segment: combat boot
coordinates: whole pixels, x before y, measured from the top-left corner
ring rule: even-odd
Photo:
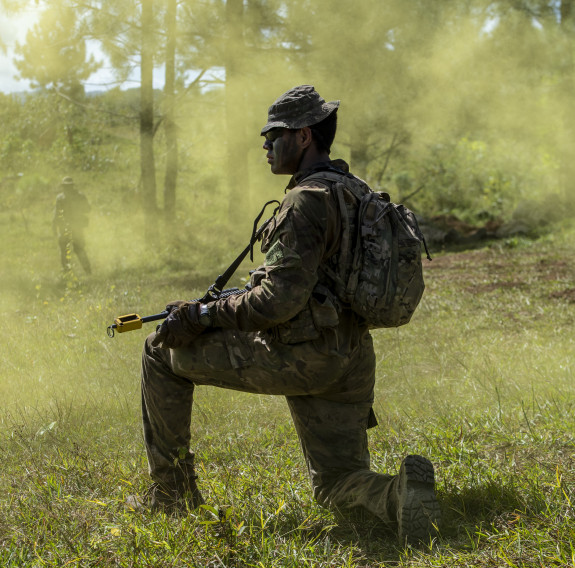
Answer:
[[[429,543],[430,539],[436,535],[441,513],[435,492],[434,468],[431,462],[422,456],[410,455],[403,460],[399,473],[392,482],[397,517],[399,542],[402,546]]]
[[[131,495],[126,498],[125,505],[128,509],[139,511],[164,512],[168,514],[186,513],[197,508],[205,502],[196,484],[196,477],[191,477],[184,482],[176,483],[163,483],[157,482],[153,483],[143,495]]]

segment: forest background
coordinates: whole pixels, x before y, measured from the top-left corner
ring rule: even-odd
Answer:
[[[220,566],[575,565],[572,503],[575,462],[573,435],[573,224],[575,164],[573,115],[575,0],[368,0],[330,2],[301,0],[33,0],[43,11],[14,57],[20,74],[35,86],[32,92],[0,95],[0,224],[2,228],[0,309],[5,321],[0,387],[0,455],[4,467],[0,481],[0,559],[5,566]],[[333,517],[313,504],[289,415],[280,400],[222,392],[199,393],[193,427],[204,490],[212,507],[183,520],[133,516],[122,511],[123,496],[147,485],[139,422],[138,359],[143,336],[139,331],[108,340],[104,329],[118,314],[160,312],[168,299],[198,297],[246,244],[262,203],[282,196],[287,179],[270,176],[259,134],[269,105],[285,90],[302,83],[313,84],[327,100],[341,99],[338,136],[331,155],[349,160],[353,171],[427,219],[452,216],[472,226],[504,226],[520,219],[522,231],[452,257],[435,244],[433,262],[425,265],[428,293],[409,327],[374,332],[378,355],[378,428],[370,432],[374,468],[392,473],[406,452],[427,454],[437,465],[446,527],[428,553],[398,552],[375,528],[337,527]],[[61,178],[71,175],[93,205],[86,237],[94,274],[62,273],[51,221]],[[99,66],[99,55],[113,68],[118,86],[136,75],[142,84],[132,90],[110,85],[89,93],[85,85]],[[33,3],[26,0],[0,0],[4,13],[17,13]],[[246,261],[231,284],[241,285],[252,263]],[[163,74],[163,88],[154,90],[153,77]]]
[[[3,178],[2,205],[26,219],[27,209],[41,202],[47,212],[62,175],[74,175],[96,207],[92,231],[111,234],[102,217],[111,216],[138,229],[130,235],[157,234],[159,218],[184,242],[193,244],[206,227],[197,225],[201,213],[210,208],[210,235],[218,222],[226,235],[244,235],[255,210],[283,181],[270,179],[258,136],[268,106],[278,95],[297,84],[312,83],[328,99],[341,99],[340,128],[333,153],[350,161],[353,170],[376,188],[386,188],[396,201],[404,201],[420,215],[453,214],[472,223],[509,219],[519,203],[526,202],[544,218],[572,204],[573,154],[573,10],[571,1],[488,2],[483,0],[428,2],[363,1],[355,5],[300,1],[246,1],[84,2],[63,0],[50,2],[15,54],[19,74],[38,88],[25,96],[3,95],[1,109],[3,125],[0,156]],[[94,45],[121,83],[135,74],[141,78],[141,89],[123,90],[117,87],[86,95],[84,84],[103,62],[94,57]],[[3,0],[5,10],[24,10],[27,3]],[[165,75],[163,90],[153,90],[154,71]],[[145,215],[145,226],[134,225],[141,209]]]

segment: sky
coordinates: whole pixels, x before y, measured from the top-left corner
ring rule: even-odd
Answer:
[[[29,80],[20,80],[16,78],[18,72],[13,62],[15,45],[25,43],[27,31],[36,23],[42,10],[41,6],[31,5],[26,11],[17,16],[8,16],[0,7],[0,43],[4,45],[4,51],[0,46],[0,91],[6,94],[31,90]],[[86,91],[94,91],[103,90],[116,85],[111,68],[106,65],[105,57],[98,48],[96,42],[87,42],[88,53],[93,53],[97,60],[104,61],[104,65],[84,84]],[[158,69],[154,75],[154,88],[161,88],[163,84],[163,71]],[[134,77],[129,81],[121,85],[121,89],[139,86],[139,73],[135,73]]]
[[[16,42],[24,43],[27,31],[36,21],[38,16],[38,9],[32,8],[16,18],[8,16],[0,9],[0,40],[4,45],[5,51],[0,51],[0,91],[7,93],[28,90],[30,87],[29,81],[24,80],[19,81],[13,77],[17,74],[17,70],[12,61],[14,54],[13,52]]]

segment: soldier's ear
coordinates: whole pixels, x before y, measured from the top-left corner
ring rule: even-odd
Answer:
[[[298,131],[298,140],[302,148],[306,148],[312,143],[313,139],[312,132],[310,128],[306,126],[302,128]]]

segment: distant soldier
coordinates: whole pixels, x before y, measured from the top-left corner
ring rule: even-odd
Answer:
[[[85,250],[85,244],[84,231],[88,224],[88,215],[90,211],[90,205],[85,195],[76,189],[73,179],[67,176],[62,181],[61,186],[63,191],[59,193],[56,199],[53,221],[52,225],[54,234],[57,234],[60,248],[62,266],[65,272],[71,270],[71,258],[72,250],[76,254],[85,272],[91,275],[91,266]]]

